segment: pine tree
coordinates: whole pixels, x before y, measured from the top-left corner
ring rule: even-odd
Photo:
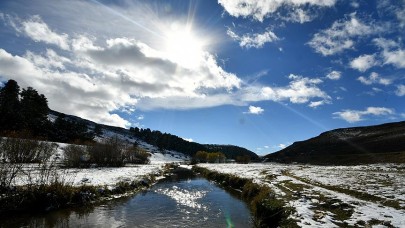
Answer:
[[[4,87],[0,89],[0,131],[16,131],[20,130],[22,126],[21,109],[19,98],[20,87],[19,87],[17,82],[13,80],[9,80]]]
[[[48,116],[49,110],[48,103],[46,98],[43,94],[39,94],[36,90],[31,87],[26,88],[28,89],[23,89],[21,93],[21,113],[24,120],[24,128],[29,131],[35,135],[43,135],[45,131],[44,131],[47,126],[49,126],[48,121],[49,123]]]

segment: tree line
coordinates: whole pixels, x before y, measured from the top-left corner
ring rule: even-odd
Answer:
[[[199,151],[204,151],[208,153],[212,153],[221,152],[226,158],[231,159],[235,159],[253,160],[258,159],[258,156],[254,153],[244,148],[236,146],[230,145],[213,145],[211,144],[205,145],[194,142],[190,142],[179,137],[168,133],[163,133],[159,131],[149,129],[149,128],[144,129],[136,127],[132,128],[131,126],[130,131],[135,137],[140,139],[148,143],[157,147],[161,150],[172,150],[177,151],[190,156],[194,156]]]

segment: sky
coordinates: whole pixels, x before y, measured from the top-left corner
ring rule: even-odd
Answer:
[[[231,144],[244,147],[262,155],[277,151],[295,142],[314,137],[325,131],[339,128],[371,125],[405,120],[405,0],[264,0],[260,1],[248,0],[116,0],[62,0],[58,1],[38,0],[2,0],[0,6],[0,84],[14,78],[22,88],[32,86],[47,97],[51,109],[102,123],[116,126],[148,128],[177,135],[187,140],[207,144]]]

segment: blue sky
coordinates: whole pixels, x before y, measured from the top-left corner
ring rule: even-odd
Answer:
[[[153,0],[144,1],[128,0],[113,1],[81,0],[59,1],[35,0],[0,1],[0,80],[16,79],[22,87],[32,86],[48,98],[50,108],[102,123],[125,127],[141,127],[175,134],[186,139],[202,143],[234,144],[245,147],[259,154],[274,152],[296,141],[313,137],[324,131],[343,127],[362,126],[404,120],[405,76],[405,0],[368,1],[364,0],[221,0],[217,1]]]

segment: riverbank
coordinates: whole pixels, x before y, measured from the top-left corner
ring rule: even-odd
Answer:
[[[287,206],[282,200],[276,198],[272,189],[267,186],[254,183],[252,179],[243,178],[232,174],[228,174],[210,170],[202,167],[194,166],[193,171],[201,175],[209,180],[214,181],[225,189],[230,188],[239,193],[241,198],[249,207],[254,217],[254,226],[257,227],[269,228],[274,227],[299,227],[289,217],[293,210],[292,208]]]
[[[0,214],[17,213],[25,211],[47,211],[79,205],[85,205],[100,201],[106,200],[132,194],[149,187],[161,178],[173,168],[169,164],[151,165],[137,165],[115,168],[64,169],[56,169],[49,181],[39,184],[38,179],[42,177],[40,170],[33,170],[29,164],[25,168],[31,175],[23,175],[16,178],[15,185],[7,189],[1,189],[0,198]]]

